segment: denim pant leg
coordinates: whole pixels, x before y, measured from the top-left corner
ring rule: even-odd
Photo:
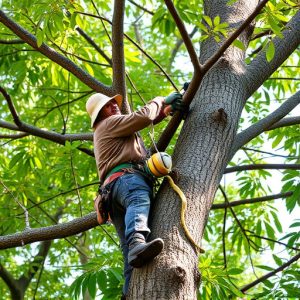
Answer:
[[[112,221],[116,229],[118,236],[119,236],[120,244],[122,251],[124,262],[124,268],[123,275],[124,273],[125,282],[123,288],[123,294],[126,295],[128,291],[132,270],[133,269],[128,263],[128,251],[129,251],[127,243],[125,237],[125,212],[124,208],[123,208],[114,201],[112,201],[111,209],[110,214]]]
[[[112,206],[111,217],[119,236],[124,258],[124,267],[125,285],[123,291],[126,294],[129,284],[132,268],[128,263],[127,257],[128,255],[128,246],[133,235],[136,233],[142,234],[146,239],[150,232],[148,225],[148,219],[150,208],[150,203],[152,196],[152,187],[142,175],[134,173],[128,173],[117,179],[112,189]]]

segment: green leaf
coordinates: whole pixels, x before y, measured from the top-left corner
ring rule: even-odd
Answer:
[[[236,275],[240,274],[244,272],[244,270],[240,268],[232,268],[230,269],[226,272],[230,275]]]
[[[213,27],[213,23],[210,17],[205,15],[203,15],[203,18],[209,27],[212,28]]]
[[[273,42],[271,41],[270,41],[267,46],[266,53],[266,57],[268,62],[271,62],[275,54],[275,47]]]
[[[96,294],[96,273],[92,273],[90,277],[89,278],[88,285],[88,289],[89,293],[92,298],[95,298]]]
[[[272,255],[274,260],[278,266],[281,266],[283,264],[281,259],[277,256],[274,254]]]
[[[268,266],[262,265],[256,265],[255,267],[269,271],[273,271],[274,269]]]
[[[40,47],[41,47],[42,44],[44,39],[44,34],[43,30],[39,29],[38,29],[36,34],[37,42],[37,46]]]
[[[244,44],[239,40],[237,39],[233,41],[232,45],[239,48],[240,49],[244,51],[245,51],[245,47]]]
[[[294,190],[292,196],[288,197],[286,201],[286,206],[289,212],[292,212],[296,206],[297,202],[300,198],[300,183],[299,183]]]

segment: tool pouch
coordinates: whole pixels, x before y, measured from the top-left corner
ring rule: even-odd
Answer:
[[[111,191],[111,187],[109,183],[109,185],[104,187],[99,186],[97,197],[94,200],[94,208],[97,214],[97,220],[100,225],[110,223],[111,221],[109,214],[109,204]]]

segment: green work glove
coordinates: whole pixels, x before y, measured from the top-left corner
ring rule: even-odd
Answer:
[[[187,105],[182,102],[182,99],[178,99],[174,101],[171,104],[172,110],[173,112],[178,111],[180,111],[185,112],[187,109]]]
[[[167,97],[166,96],[164,100],[165,104],[170,105],[172,105],[173,102],[178,100],[182,100],[182,95],[178,92],[174,92],[170,93]]]

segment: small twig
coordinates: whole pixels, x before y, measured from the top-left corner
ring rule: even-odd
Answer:
[[[225,209],[229,207],[233,207],[241,205],[250,204],[267,201],[270,201],[283,198],[289,197],[293,195],[293,192],[291,191],[289,192],[276,194],[267,196],[254,198],[250,199],[246,199],[229,202],[219,203],[213,204],[211,208],[212,210],[217,209],[221,209],[225,208]]]
[[[244,293],[253,287],[258,284],[273,276],[277,273],[281,271],[282,271],[293,263],[297,261],[300,257],[300,253],[298,253],[298,254],[288,261],[276,269],[268,273],[254,281],[244,286],[239,290]]]
[[[77,181],[74,169],[73,159],[72,150],[70,152],[70,161],[71,165],[72,175],[73,176],[76,188],[77,197],[78,197],[80,211],[80,215],[81,217],[83,216],[82,209],[81,198],[79,190],[79,186]]]
[[[253,170],[276,169],[285,169],[300,170],[300,164],[252,164],[254,165],[250,165],[238,166],[226,168],[223,174],[228,174],[228,173],[244,171]]]
[[[276,243],[280,245],[284,246],[288,248],[296,251],[300,251],[300,248],[293,247],[288,245],[287,244],[270,238],[262,236],[256,234],[252,231],[248,230],[245,230],[250,233],[251,233],[251,236],[259,238],[265,240],[270,241],[274,243]]]
[[[5,89],[0,86],[0,91],[3,95],[7,102],[11,113],[15,124],[19,127],[23,126],[22,125],[22,124],[21,120],[20,120],[13,103],[11,99],[9,94],[7,93]]]
[[[224,265],[224,269],[228,268],[227,267],[226,249],[226,241],[225,237],[226,231],[226,224],[227,212],[227,208],[225,208],[224,213],[223,221],[222,238],[222,245],[223,253]]]
[[[153,14],[155,13],[147,9],[143,6],[142,6],[131,0],[129,0],[127,1],[131,3],[140,9],[151,15],[155,15]]]
[[[26,230],[30,229],[30,225],[29,218],[28,210],[26,208],[14,195],[8,188],[0,178],[0,182],[4,188],[11,196],[18,205],[23,209],[25,217],[25,230]]]
[[[253,247],[256,251],[258,248],[256,247],[258,247],[248,236],[245,229],[243,227],[241,223],[237,217],[237,216],[232,208],[232,207],[229,206],[229,208],[233,216],[239,227],[241,231],[245,237],[248,243],[249,247]],[[223,186],[219,186],[221,192],[223,196],[226,203],[228,204],[229,202],[227,196],[222,187]]]
[[[295,156],[281,155],[274,153],[264,151],[257,149],[247,147],[243,147],[240,149],[245,150],[261,153],[270,155],[274,157],[292,158],[296,159],[300,157],[299,156]]]
[[[194,68],[194,72],[197,73],[201,73],[202,71],[202,67],[200,63],[196,52],[194,48],[193,44],[181,18],[180,17],[172,1],[170,0],[165,0],[165,3],[173,18],[181,35],[189,55]]]

